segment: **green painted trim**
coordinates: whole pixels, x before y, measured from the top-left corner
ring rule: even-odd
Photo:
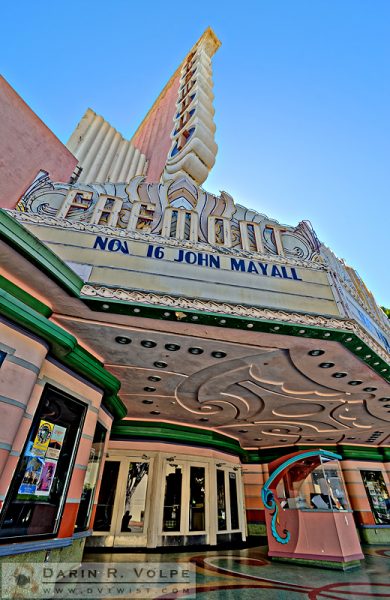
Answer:
[[[14,284],[10,281],[4,277],[0,275],[0,289],[1,289],[15,297],[31,308],[48,318],[50,317],[53,311],[45,304],[38,300],[34,297]]]
[[[384,456],[384,460],[390,462],[390,447],[385,447],[387,448],[382,448],[382,451]]]
[[[338,570],[347,571],[354,569],[360,568],[361,564],[360,560],[354,560],[346,562],[338,561],[334,561],[324,560],[319,557],[318,559],[291,558],[289,557],[276,557],[272,556],[272,562],[277,562],[297,564],[315,567]]]
[[[38,312],[4,289],[0,289],[0,313],[13,322],[26,329],[48,343],[52,354],[59,361],[101,388],[104,392],[103,403],[115,418],[123,418],[127,413],[126,407],[116,395],[120,387],[120,381],[105,369],[101,363],[91,354],[79,345],[76,338]]]
[[[267,531],[266,524],[261,523],[257,524],[249,523],[247,524],[248,536],[261,536],[266,537],[267,535]]]
[[[238,456],[243,464],[267,464],[279,458],[298,451],[310,451],[314,449],[312,445],[307,447],[302,445],[260,450],[246,450],[241,447],[238,441],[217,432],[205,429],[200,429],[189,426],[169,423],[158,421],[123,420],[114,422],[111,431],[110,440],[116,441],[123,440],[127,441],[134,440],[160,441],[212,448]],[[340,454],[343,460],[367,460],[383,462],[390,457],[390,448],[384,449],[337,445],[333,446],[325,446],[321,445],[321,449]]]
[[[204,430],[193,427],[162,422],[152,422],[123,420],[119,422],[114,422],[111,431],[110,440],[146,439],[152,441],[162,441],[214,448],[227,453],[244,457],[247,452],[240,445],[238,441],[213,431],[204,429]]]
[[[353,446],[341,446],[341,452],[344,460],[358,460],[371,461],[384,462],[384,455],[381,448],[372,448]]]
[[[349,331],[329,328],[286,323],[281,321],[252,319],[248,317],[231,316],[204,311],[188,310],[176,310],[161,306],[161,307],[140,303],[131,303],[126,301],[91,298],[80,294],[80,299],[94,312],[121,314],[136,317],[148,318],[174,322],[188,323],[234,329],[248,330],[248,324],[252,325],[249,331],[270,333],[276,335],[287,335],[296,337],[332,341],[337,341],[387,381],[390,381],[390,365],[379,356],[355,334]],[[196,322],[191,318],[196,316]],[[108,308],[102,309],[103,304]],[[300,333],[303,329],[304,333]]]
[[[374,527],[366,528],[363,526],[359,526],[359,533],[361,538],[364,543],[372,545],[385,544],[390,544],[390,530],[387,528]]]
[[[36,237],[2,209],[0,209],[0,237],[8,242],[10,246],[14,248],[61,286],[72,295],[78,297],[81,289],[84,284],[83,280],[72,270],[51,250]]]
[[[52,351],[56,358],[63,359],[69,352],[73,351],[77,344],[76,338],[64,330],[30,307],[29,307],[20,300],[4,290],[0,289],[0,313],[12,321],[32,332],[50,344]]]

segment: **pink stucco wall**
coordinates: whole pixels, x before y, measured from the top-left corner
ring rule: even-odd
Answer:
[[[173,120],[176,110],[176,103],[178,96],[178,91],[180,80],[180,72],[173,79],[162,95],[157,101],[131,140],[133,145],[146,155],[148,161],[147,182],[158,182],[164,168],[172,141],[170,135],[173,128]]]
[[[68,181],[78,161],[30,108],[7,82],[4,78],[0,76],[0,207],[13,208],[20,197],[41,169],[49,172],[51,179],[59,181]]]

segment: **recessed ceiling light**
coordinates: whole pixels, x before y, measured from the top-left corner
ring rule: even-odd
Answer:
[[[272,330],[277,331],[280,329],[280,326],[274,326],[272,329]]]
[[[348,373],[341,372],[337,372],[332,374],[332,377],[337,378],[342,378],[348,375],[346,374]]]
[[[155,415],[159,415],[160,413],[160,411],[151,411],[150,414]]]
[[[224,319],[222,319],[218,322],[221,324],[226,324],[226,320]]]
[[[153,363],[156,368],[166,368],[168,366],[167,363],[166,363],[162,361],[157,361]]]
[[[377,390],[377,388],[373,387],[365,387],[367,388],[363,388],[363,391],[369,392],[373,392]]]
[[[118,344],[127,345],[125,344],[130,344],[132,340],[130,338],[122,336],[117,336],[115,339],[115,340]]]
[[[226,353],[222,351],[214,351],[210,354],[215,358],[222,358],[226,357]]]
[[[324,354],[324,351],[322,350],[316,349],[318,350],[312,350],[307,353],[311,356],[319,356]]]
[[[169,312],[164,312],[163,315],[165,317],[170,317],[171,313]]]
[[[150,376],[149,375],[148,380],[152,382],[156,382],[161,381],[161,377],[157,376]]]
[[[349,342],[352,341],[353,338],[352,337],[348,337],[348,339],[347,337],[345,341]]]
[[[382,370],[381,368],[381,372],[386,372],[387,370],[387,368],[383,368]]]
[[[378,366],[380,364],[379,361],[377,361],[373,363],[373,366]]]
[[[362,384],[362,381],[357,380],[353,380],[348,382],[349,385],[356,386]]]
[[[304,441],[311,442],[315,440],[311,438],[308,438]]]
[[[299,334],[303,334],[306,332],[304,331],[306,330],[302,329],[298,331]]]
[[[365,359],[368,359],[372,357],[372,355],[371,354],[367,354],[366,356],[365,354]]]
[[[147,387],[142,388],[144,389],[144,391],[152,393],[151,392],[157,391],[156,390],[156,388],[147,386]]]
[[[247,323],[247,328],[252,328],[255,326],[251,323],[249,323],[248,325]]]
[[[331,368],[335,366],[334,363],[330,362],[323,362],[325,363],[320,363],[319,366],[321,368],[328,369],[326,368]]]
[[[110,308],[109,304],[104,303],[103,305],[102,303],[102,309],[107,310]]]
[[[358,351],[360,351],[362,348],[362,346],[357,346],[355,349]]]
[[[143,400],[142,403],[145,404],[153,404],[153,401],[151,400]]]
[[[331,334],[328,332],[326,333],[324,333],[324,337],[330,337]]]
[[[141,311],[142,310],[138,308],[134,308],[133,311],[135,313],[140,313]]]
[[[384,405],[385,408],[390,408],[390,405]]]
[[[194,321],[198,320],[198,316],[196,315],[194,315],[190,318]]]
[[[355,437],[349,437],[346,439],[350,440],[354,440],[357,438]]]
[[[245,429],[242,429],[237,431],[240,433],[246,433],[249,431]]]
[[[390,398],[388,397],[383,397],[378,400],[381,402],[385,402],[390,401]]]
[[[202,422],[206,422],[210,419],[203,417],[198,420]]]
[[[165,349],[171,351],[176,351],[180,349],[180,346],[176,344],[170,343],[169,344],[165,344]]]
[[[192,347],[190,348],[189,348],[188,352],[194,355],[198,355],[203,353],[205,351],[201,348],[197,347]]]
[[[157,343],[151,340],[142,340],[141,343],[142,346],[146,348],[152,348],[156,346],[157,344]]]
[[[262,438],[254,438],[254,441],[262,441]]]

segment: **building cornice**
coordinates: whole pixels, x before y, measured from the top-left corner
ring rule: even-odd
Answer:
[[[264,331],[274,334],[293,335],[299,337],[317,338],[340,342],[349,350],[380,374],[385,380],[390,380],[389,356],[385,350],[354,321],[346,319],[303,313],[291,312],[211,301],[123,289],[97,285],[85,284],[81,291],[81,298],[94,310],[154,318],[170,318],[184,322],[194,320],[194,316],[197,323],[206,323],[220,326],[238,328],[254,331]],[[168,308],[171,312],[162,312]]]

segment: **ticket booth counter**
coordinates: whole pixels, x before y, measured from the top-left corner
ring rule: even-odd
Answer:
[[[269,556],[274,559],[285,560],[306,564],[318,564],[332,568],[347,569],[358,567],[363,556],[351,509],[347,497],[338,461],[341,457],[336,454],[321,450],[315,450],[289,455],[275,461],[269,465],[271,475],[262,490],[262,497],[266,511],[266,520],[269,551]]]

